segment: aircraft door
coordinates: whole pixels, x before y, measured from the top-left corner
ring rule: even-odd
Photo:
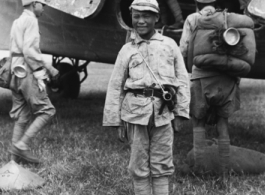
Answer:
[[[122,27],[123,28],[127,30],[128,30],[132,28],[132,24],[131,17],[129,9],[130,6],[133,1],[134,0],[118,0],[117,7],[116,11],[117,10],[116,14],[118,19],[118,21]]]
[[[81,18],[92,18],[96,16],[100,12],[102,8],[105,3],[105,0],[53,0],[48,3],[49,5],[50,6],[55,8],[72,15]]]
[[[119,22],[122,27],[123,28],[127,30],[131,28],[132,28],[132,24],[131,17],[129,9],[130,6],[133,1],[134,0],[118,0],[116,11],[116,14]],[[195,5],[194,0],[178,0],[180,7],[181,7],[184,18],[195,11]],[[160,14],[166,14],[167,12],[168,21],[168,25],[170,25],[174,23],[174,17],[169,8],[168,4],[166,3],[162,5],[166,6],[163,8],[165,8],[163,13],[161,12]],[[158,0],[158,2],[161,9],[161,7],[162,3],[166,0]]]

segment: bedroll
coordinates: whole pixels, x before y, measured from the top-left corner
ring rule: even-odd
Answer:
[[[224,12],[217,12],[213,15],[200,17],[197,22],[198,26],[193,34],[189,48],[189,54],[188,65],[190,68],[193,64],[198,67],[204,69],[210,69],[208,68],[224,71],[233,76],[245,76],[250,70],[255,61],[256,46],[255,39],[254,30],[253,32],[254,24],[252,19],[247,16],[233,13],[228,13]],[[240,37],[239,43],[233,46],[228,45],[223,39],[223,33],[226,29],[231,27],[235,28],[239,31]]]

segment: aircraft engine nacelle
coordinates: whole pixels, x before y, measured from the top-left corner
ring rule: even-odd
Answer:
[[[96,16],[101,10],[105,2],[105,0],[49,0],[49,6],[51,6],[62,11],[77,17],[82,18],[92,18]]]

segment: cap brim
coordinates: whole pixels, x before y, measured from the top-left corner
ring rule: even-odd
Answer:
[[[212,3],[217,1],[215,0],[207,0],[209,1],[201,0],[197,0],[197,2],[202,3]]]
[[[47,4],[45,1],[41,0],[36,0],[36,2],[38,2],[44,5],[45,7]]]
[[[145,6],[132,5],[131,7],[130,5],[130,9],[132,9],[140,11],[151,11],[157,13],[158,13],[160,12],[156,9],[151,7]]]

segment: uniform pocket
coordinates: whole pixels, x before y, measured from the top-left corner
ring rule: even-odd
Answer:
[[[159,73],[162,77],[166,77],[173,78],[175,77],[174,60],[174,57],[169,57],[164,55],[160,55],[159,63],[158,68]]]
[[[135,94],[128,93],[125,98],[122,104],[122,109],[123,109],[130,113],[135,114],[142,114],[145,104],[144,100],[142,99],[144,98],[138,97],[133,95]]]
[[[132,57],[129,63],[129,75],[131,79],[136,80],[142,79],[144,75],[144,66],[145,66],[143,58],[140,57],[142,56],[136,55]]]

